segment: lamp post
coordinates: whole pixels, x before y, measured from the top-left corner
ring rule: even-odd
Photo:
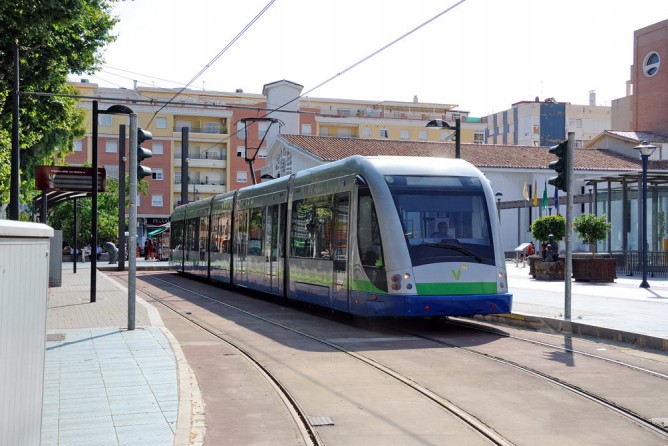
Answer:
[[[500,211],[501,213],[500,204],[501,200],[503,196],[502,192],[497,192],[495,195],[497,202],[497,209],[498,219],[500,223]]]
[[[642,280],[640,287],[645,288],[649,288],[650,286],[647,281],[647,201],[647,167],[648,159],[657,147],[644,141],[633,149],[639,150],[642,161],[642,209],[641,230],[642,252]]]
[[[98,114],[126,114],[128,115],[134,112],[128,107],[123,105],[113,105],[104,111],[99,111],[98,106],[98,101],[94,100],[92,104],[92,168],[91,179],[92,213],[91,228],[92,236],[91,245],[95,250],[98,244],[97,237],[98,213],[97,215],[98,199],[98,126]],[[91,275],[90,302],[96,302],[96,272],[97,256],[91,256]],[[118,173],[124,175],[124,172]]]
[[[427,128],[433,128],[433,127],[450,129],[455,131],[445,140],[449,140],[454,134],[455,140],[455,158],[461,158],[461,119],[456,117],[455,122],[455,126],[454,130],[445,120],[440,119],[436,119],[428,122],[426,125]]]

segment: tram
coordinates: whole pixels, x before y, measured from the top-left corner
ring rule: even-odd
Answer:
[[[375,317],[406,317],[455,316],[506,313],[511,311],[512,297],[508,290],[504,256],[493,193],[489,182],[479,170],[465,160],[422,157],[351,157],[309,169],[287,176],[177,207],[171,216],[170,268],[185,274],[362,316]]]

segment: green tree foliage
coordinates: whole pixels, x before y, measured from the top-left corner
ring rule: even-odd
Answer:
[[[20,100],[21,202],[28,203],[34,193],[34,165],[53,165],[55,150],[63,157],[72,151],[74,139],[83,136],[84,113],[76,108],[77,99],[58,96],[39,96],[31,93],[40,92],[56,94],[75,94],[74,89],[66,83],[68,73],[80,74],[94,71],[101,63],[100,51],[116,38],[110,33],[117,19],[111,16],[111,7],[116,0],[16,0],[0,2],[0,134],[0,200],[5,203],[9,200],[11,137],[13,115],[14,65],[15,48],[18,42],[20,56],[19,69]]]
[[[599,217],[593,214],[588,213],[586,214],[581,214],[573,220],[573,227],[577,234],[584,244],[592,245],[595,253],[595,246],[598,241],[605,240],[611,228],[611,224],[607,220],[605,214]]]
[[[550,216],[546,216],[538,218],[532,223],[531,228],[532,236],[533,238],[542,242],[547,241],[550,234],[554,235],[554,240],[559,241],[564,238],[566,229],[566,222],[564,217],[560,215],[554,215]]]

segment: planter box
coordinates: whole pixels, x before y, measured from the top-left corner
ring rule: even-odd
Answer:
[[[564,280],[564,273],[565,265],[563,259],[553,262],[545,262],[539,257],[533,261],[533,268],[534,272],[533,277],[539,280]]]
[[[577,281],[612,282],[617,278],[616,273],[616,259],[613,257],[597,257],[591,255],[587,256],[580,256],[572,258],[572,266],[573,278]]]

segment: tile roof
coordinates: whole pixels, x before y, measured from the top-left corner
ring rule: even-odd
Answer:
[[[329,162],[355,155],[372,156],[425,156],[451,158],[455,158],[455,142],[428,142],[326,137],[298,135],[281,135],[282,139],[289,145],[299,148],[324,162]],[[478,167],[497,168],[516,168],[549,169],[548,164],[557,159],[544,147],[486,144],[477,144],[461,143],[461,157]],[[606,149],[577,149],[574,164],[575,170],[605,170],[616,171],[637,170],[641,168],[640,159],[627,157]],[[651,163],[650,168],[661,168],[659,164]]]
[[[607,134],[612,135],[635,142],[636,141],[639,143],[643,141],[647,141],[651,143],[668,143],[668,136],[651,132],[629,131],[625,131],[607,130],[603,133]]]

